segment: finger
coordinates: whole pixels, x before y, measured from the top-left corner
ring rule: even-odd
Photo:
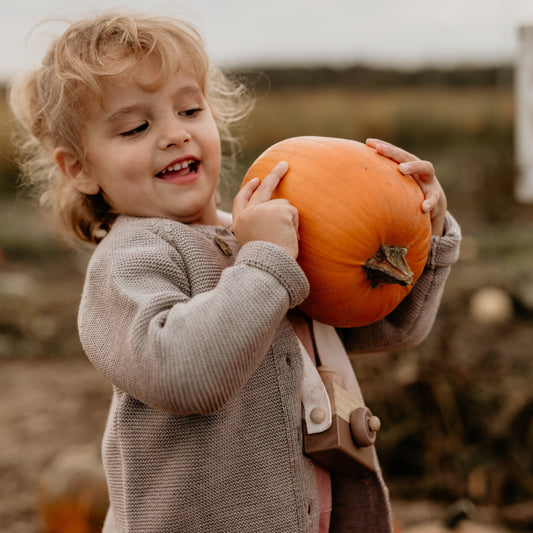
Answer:
[[[287,199],[283,198],[276,198],[268,201],[269,205],[273,207],[279,206],[280,207],[286,207],[291,206],[290,202]]]
[[[428,161],[416,160],[418,161],[412,161],[400,164],[398,168],[405,175],[410,175],[415,176],[423,181],[428,183],[432,181],[435,177],[435,172],[434,167],[432,163]]]
[[[419,160],[419,158],[413,154],[388,142],[377,139],[367,139],[366,142],[367,145],[373,148],[380,154],[399,163]]]
[[[297,236],[297,240],[300,241],[299,224],[299,213],[297,209],[293,207],[294,211],[293,212],[293,225]]]
[[[428,213],[426,212],[431,212],[435,207],[437,204],[438,199],[438,195],[436,193],[430,192],[425,197],[421,205],[422,211]]]
[[[235,220],[249,203],[251,197],[260,184],[259,178],[253,178],[242,187],[236,195],[233,202],[233,206],[232,211],[233,219]]]
[[[255,191],[250,199],[250,205],[256,205],[270,200],[275,189],[288,170],[288,163],[284,161],[280,161],[262,181]]]
[[[368,146],[375,149],[376,146],[379,142],[383,142],[378,139],[372,138],[367,138],[365,142],[367,146]]]
[[[293,205],[286,199],[281,198],[277,198],[269,201],[259,208],[263,207],[269,210],[269,212],[276,212],[283,215],[286,221],[291,221],[296,231],[299,226],[299,213],[297,208]]]

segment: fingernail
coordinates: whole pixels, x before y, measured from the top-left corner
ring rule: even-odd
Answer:
[[[403,163],[398,166],[399,171],[403,174],[409,174],[410,172],[411,167],[410,166],[408,163]]]

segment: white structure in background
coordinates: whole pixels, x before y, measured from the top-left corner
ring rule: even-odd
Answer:
[[[515,189],[515,196],[518,201],[526,203],[533,203],[533,25],[519,27],[519,43],[515,76],[516,103],[515,108],[515,145],[517,169],[518,174]]]

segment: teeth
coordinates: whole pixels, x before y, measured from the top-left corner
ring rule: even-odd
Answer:
[[[191,159],[192,160],[187,160],[180,163],[177,163],[168,167],[162,171],[162,175],[163,174],[170,172],[174,172],[188,167],[195,162]]]

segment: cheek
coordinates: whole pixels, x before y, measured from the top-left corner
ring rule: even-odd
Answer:
[[[124,151],[109,158],[107,164],[107,173],[112,175],[121,180],[133,183],[137,181],[140,176],[145,176],[152,173],[151,158],[149,153],[140,146],[137,146],[136,148]]]
[[[107,201],[111,205],[116,209],[125,210],[124,202],[127,202],[134,198],[142,197],[148,193],[145,189],[146,180],[142,179],[146,174],[146,162],[143,157],[139,157],[139,152],[133,152],[130,157],[126,156],[123,152],[119,157],[111,157],[107,153],[105,158],[100,159],[96,164],[97,179]]]
[[[146,151],[140,144],[129,146],[129,147],[110,141],[106,143],[102,142],[93,147],[89,147],[87,154],[87,159],[89,163],[100,175],[112,180],[122,174],[122,179],[133,174],[138,174],[141,170],[145,170],[150,161],[146,159]]]
[[[212,154],[212,159],[215,165],[220,169],[221,163],[221,142],[218,130],[214,125],[214,129],[211,135],[210,144],[210,150]]]

